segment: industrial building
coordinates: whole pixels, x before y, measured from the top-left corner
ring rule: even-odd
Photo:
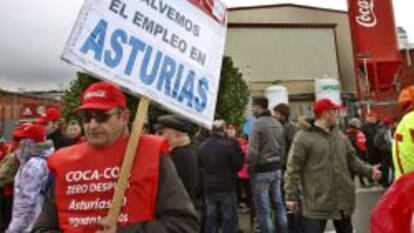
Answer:
[[[29,121],[34,119],[45,113],[46,107],[51,106],[61,106],[60,98],[43,97],[47,94],[44,92],[38,92],[29,94],[27,93],[21,93],[8,91],[0,89],[0,136],[2,135],[6,137],[6,139],[10,139],[11,133],[16,124],[21,121]]]
[[[315,97],[315,80],[323,78],[336,79],[340,84],[340,91],[343,102],[346,104],[355,98],[356,92],[354,59],[349,22],[347,12],[343,11],[289,4],[278,4],[259,6],[230,8],[225,54],[231,56],[235,64],[240,70],[250,86],[253,94],[263,93],[267,87],[277,84],[286,87],[289,94],[289,102],[295,116],[311,114],[311,104]]]

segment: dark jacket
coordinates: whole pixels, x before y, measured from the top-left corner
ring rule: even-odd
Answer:
[[[372,164],[376,164],[382,161],[382,158],[379,156],[378,151],[375,146],[374,143],[375,137],[377,133],[378,125],[379,124],[366,123],[362,126],[362,130],[365,135],[367,140],[367,144],[368,158],[370,163]]]
[[[344,134],[338,129],[328,132],[316,126],[308,130],[301,130],[296,135],[290,151],[285,178],[285,186],[286,200],[291,201],[298,201],[299,192],[300,186],[303,191],[303,208],[304,216],[309,218],[324,219],[340,219],[342,210],[346,216],[350,216],[353,212],[355,207],[355,187],[350,173],[350,169],[354,172],[361,175],[368,176],[372,175],[372,167],[357,158],[354,148]]]
[[[298,127],[292,122],[288,120],[289,121],[284,122],[282,125],[284,129],[285,137],[285,156],[283,160],[283,168],[285,169],[288,158],[288,154],[292,143],[293,143],[294,136],[295,136],[298,130]]]
[[[249,166],[250,172],[257,173],[270,172],[281,168],[285,154],[285,138],[284,129],[280,122],[271,116],[270,112],[266,111],[260,116],[254,124],[249,141]]]
[[[224,193],[233,192],[235,191],[235,185],[237,177],[237,173],[242,167],[244,160],[243,153],[238,143],[234,140],[217,135],[212,135],[201,145],[199,153],[200,159],[200,165],[202,172],[204,190],[204,194]]]
[[[190,196],[194,204],[198,206],[198,201],[196,200],[199,195],[200,191],[199,170],[198,157],[194,148],[191,144],[188,145],[174,148],[171,152],[171,157],[173,161],[177,171],[178,175],[183,183],[186,190]]]
[[[78,139],[72,139],[67,137],[62,133],[60,129],[57,129],[57,130],[51,133],[47,136],[47,139],[52,140],[56,151],[64,147],[67,147],[76,144],[77,140]]]
[[[117,229],[117,232],[124,233],[194,233],[199,231],[199,223],[197,215],[191,202],[176,172],[174,165],[169,157],[162,156],[160,162],[160,168],[159,187],[156,208],[156,220],[154,221],[142,223],[138,223],[132,226]],[[43,233],[59,232],[59,226],[54,191],[54,185],[49,190],[44,201],[43,210],[32,232],[37,233],[45,232]]]

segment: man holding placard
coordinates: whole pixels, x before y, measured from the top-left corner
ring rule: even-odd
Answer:
[[[82,104],[77,110],[81,118],[85,132],[86,142],[61,150],[49,158],[48,165],[55,178],[55,183],[47,193],[42,213],[39,218],[33,232],[97,232],[108,213],[108,209],[111,205],[114,190],[120,175],[120,170],[129,136],[128,128],[129,112],[126,107],[126,98],[119,88],[108,82],[100,82],[91,85],[84,93],[82,99]],[[193,233],[198,231],[199,225],[196,213],[189,197],[177,174],[171,159],[164,155],[168,149],[168,145],[165,140],[152,136],[142,136],[139,140],[139,146],[131,169],[128,187],[123,198],[120,214],[117,219],[118,232],[173,233]]]
[[[44,212],[36,228],[37,232],[47,232],[59,229],[68,232],[96,232],[100,221],[106,232],[115,232],[117,227],[122,232],[138,232],[142,229],[146,233],[192,233],[198,231],[198,221],[192,204],[181,183],[169,158],[159,155],[165,153],[168,148],[161,139],[141,135],[150,100],[160,104],[170,110],[206,127],[211,127],[213,122],[219,84],[226,32],[227,14],[225,5],[218,0],[145,0],[141,1],[129,0],[86,0],[82,8],[62,56],[64,60],[83,69],[101,79],[108,80],[141,97],[131,132],[128,137],[127,128],[129,113],[125,107],[125,97],[121,97],[120,90],[105,82],[90,87],[84,94],[79,112],[85,128],[86,142],[59,152],[50,159],[49,165],[56,178],[55,186],[49,192]]]

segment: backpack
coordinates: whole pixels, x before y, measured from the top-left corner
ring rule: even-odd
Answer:
[[[374,138],[374,142],[373,143],[374,147],[382,153],[391,153],[391,145],[390,140],[387,139],[388,135],[388,129],[385,127],[382,127],[378,128]]]

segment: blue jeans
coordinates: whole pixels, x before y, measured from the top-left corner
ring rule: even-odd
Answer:
[[[270,203],[274,209],[276,217],[276,222],[280,233],[288,233],[288,226],[287,217],[283,201],[281,190],[281,178],[282,174],[281,170],[271,172],[265,173],[258,173],[254,174],[251,178],[254,199],[256,207],[256,212],[259,223],[261,229],[261,233],[274,233],[276,227],[273,225],[270,213]]]
[[[204,233],[219,233],[219,222],[221,219],[222,225],[222,233],[238,233],[238,221],[237,204],[236,193],[218,193],[216,194],[209,194],[205,196],[206,208],[206,216],[205,229]]]

